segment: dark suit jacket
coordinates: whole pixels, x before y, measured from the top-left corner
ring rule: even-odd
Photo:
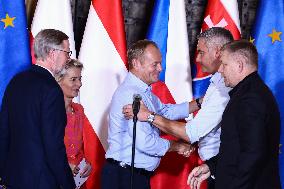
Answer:
[[[66,152],[63,139],[66,122],[66,114],[62,90],[53,77],[47,70],[34,64],[31,69],[15,76],[11,81],[7,87],[3,98],[0,116],[0,175],[3,179],[5,183],[14,189],[56,189],[58,188],[71,189],[75,188],[73,177],[67,161]]]
[[[216,178],[215,189],[280,189],[280,181],[278,167],[278,159],[280,136],[280,116],[275,99],[270,90],[262,81],[256,71],[248,76],[242,81],[229,93],[231,98],[223,114],[221,125],[222,130],[221,135],[221,142],[219,155],[207,161],[211,172]]]

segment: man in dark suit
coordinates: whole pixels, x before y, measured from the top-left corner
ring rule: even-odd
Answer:
[[[34,49],[36,60],[36,65],[34,65],[28,70],[18,74],[11,80],[6,89],[3,99],[0,115],[0,176],[5,184],[9,187],[15,189],[55,189],[59,188],[66,189],[74,189],[75,185],[71,170],[68,165],[65,148],[63,140],[66,123],[66,117],[63,94],[53,75],[61,70],[69,58],[70,52],[69,47],[68,36],[61,31],[50,29],[43,30],[35,37],[34,44]]]
[[[199,188],[201,182],[205,179],[210,176],[216,179],[215,189],[280,189],[280,179],[278,169],[278,160],[280,133],[280,114],[274,97],[270,89],[266,86],[257,73],[258,63],[257,51],[253,44],[244,40],[229,43],[223,47],[221,55],[221,66],[218,71],[223,75],[226,86],[233,87],[233,90],[229,92],[230,100],[223,114],[221,125],[222,130],[221,135],[221,142],[219,154],[202,165],[194,169],[189,176],[189,182],[192,188]]]

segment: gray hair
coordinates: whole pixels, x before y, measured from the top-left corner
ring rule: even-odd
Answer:
[[[67,72],[70,68],[78,68],[82,70],[83,68],[83,64],[79,61],[76,59],[70,59],[65,65],[63,69],[58,73],[55,76],[56,81],[59,82],[63,79]]]
[[[252,66],[256,68],[258,68],[258,53],[256,47],[250,42],[246,40],[236,40],[238,41],[234,41],[227,44],[222,47],[221,51],[226,51],[232,55],[233,56],[240,56],[245,60],[247,64]]]
[[[53,49],[60,48],[62,48],[62,44],[64,40],[68,40],[69,38],[66,34],[61,31],[53,29],[45,29],[43,30],[42,30],[35,36],[34,41],[33,47],[34,49],[35,58],[41,60],[45,60],[45,59],[50,51]]]
[[[198,39],[205,39],[206,44],[207,48],[214,47],[212,46],[216,47],[216,46],[221,48],[224,45],[234,40],[232,35],[230,31],[224,28],[220,27],[213,27],[211,28],[206,30],[197,36]]]
[[[129,67],[129,69],[131,69],[133,68],[132,61],[135,59],[139,59],[141,61],[145,60],[144,59],[144,55],[143,57],[146,48],[151,45],[159,49],[156,43],[155,42],[150,40],[144,39],[145,40],[140,40],[131,45],[127,52],[128,61]]]

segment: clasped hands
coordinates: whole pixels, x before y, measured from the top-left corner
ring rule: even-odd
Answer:
[[[85,166],[80,174],[81,177],[84,178],[89,176],[91,172],[92,168],[91,164],[87,162],[86,161],[86,166]],[[79,167],[73,164],[69,163],[69,165],[72,171],[74,177],[79,173],[80,169]]]
[[[194,146],[191,145],[191,144],[183,142],[184,141],[175,141],[171,140],[170,143],[170,145],[169,152],[174,151],[181,155],[183,155],[185,157],[189,157],[194,150],[195,150]]]

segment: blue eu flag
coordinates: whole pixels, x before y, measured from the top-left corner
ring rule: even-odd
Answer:
[[[27,68],[31,65],[31,60],[29,44],[29,38],[27,28],[25,6],[25,0],[0,0],[0,106],[1,108],[3,94],[7,85],[13,76],[17,73]]]
[[[280,174],[281,178],[282,188],[284,188],[284,153],[282,145],[284,141],[284,41],[284,0],[260,0],[259,4],[253,36],[254,39],[250,40],[256,45],[259,55],[259,73],[264,81],[270,88],[275,96],[277,100],[281,115],[281,134],[279,156]]]

